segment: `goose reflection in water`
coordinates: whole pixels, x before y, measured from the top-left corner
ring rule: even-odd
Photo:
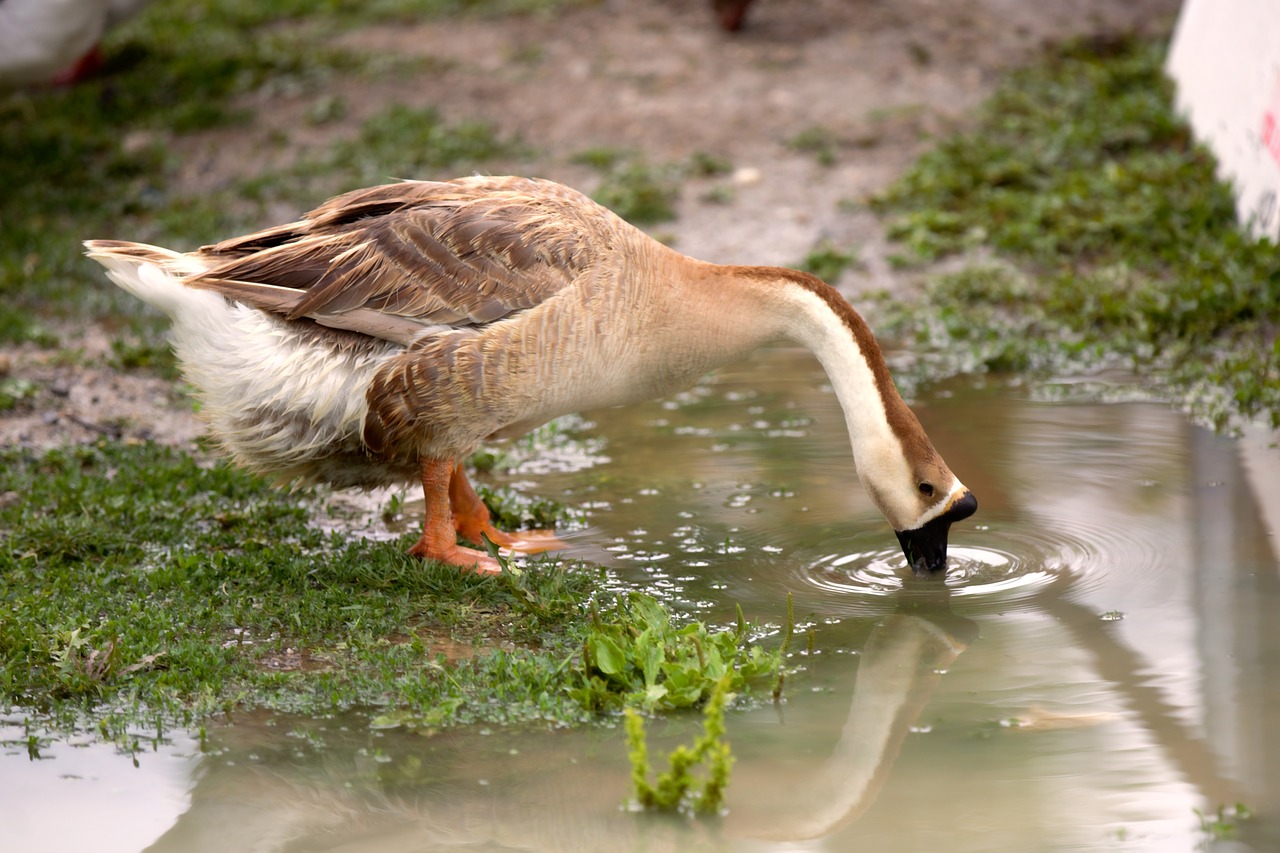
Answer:
[[[796,841],[823,838],[854,821],[872,805],[889,775],[902,743],[913,729],[944,673],[979,635],[979,623],[951,612],[950,588],[928,578],[906,577],[903,587],[893,595],[893,610],[873,626],[861,654],[848,715],[831,755],[811,777],[803,796],[788,798],[788,817],[772,816],[759,828],[748,818],[741,834],[759,839]]]
[[[794,843],[823,845],[884,821],[898,833],[931,776],[944,788],[965,777],[976,787],[963,797],[931,802],[931,812],[967,814],[984,783],[959,763],[940,775],[935,761],[923,770],[903,747],[910,733],[922,731],[921,713],[939,702],[938,686],[982,672],[983,662],[959,658],[979,639],[979,623],[952,611],[951,587],[911,577],[884,604],[883,616],[870,618],[850,687],[838,688],[825,700],[786,703],[781,727],[767,708],[735,717],[728,732],[739,760],[725,818],[711,821],[663,820],[619,808],[628,796],[625,757],[619,730],[589,727],[571,732],[541,733],[521,729],[447,730],[431,738],[407,731],[369,732],[365,718],[320,720],[246,716],[209,736],[209,753],[195,775],[190,807],[151,849],[152,853],[232,850],[420,851],[469,846],[529,850],[770,850]],[[1075,580],[1067,574],[1036,594],[1032,612],[1070,635],[1070,645],[1084,652],[1098,676],[1114,686],[1126,711],[1120,716],[1020,711],[1017,729],[1116,726],[1115,716],[1132,717],[1179,774],[1212,802],[1237,802],[1238,786],[1226,776],[1205,740],[1153,684],[1143,658],[1099,626],[1098,612],[1072,600]],[[690,719],[655,720],[652,746],[689,733]],[[997,807],[1013,815],[1020,811],[1016,798]],[[830,658],[822,670],[844,681]],[[816,755],[803,745],[824,744]],[[999,634],[995,621],[983,629]]]
[[[618,733],[593,728],[574,733],[593,743],[533,740],[527,731],[489,733],[483,754],[476,753],[474,732],[446,732],[432,739],[389,731],[376,750],[388,754],[385,765],[370,757],[371,745],[359,723],[338,727],[322,721],[290,721],[293,726],[324,730],[281,748],[276,720],[245,718],[211,736],[212,755],[202,768],[192,792],[192,806],[150,850],[159,853],[233,849],[286,850],[303,838],[329,838],[325,849],[424,850],[465,842],[523,849],[599,849],[607,838],[611,849],[733,849],[757,841],[821,838],[856,819],[872,804],[890,772],[899,749],[946,670],[979,634],[977,622],[951,613],[948,588],[927,579],[912,580],[894,596],[892,610],[874,626],[862,651],[848,714],[833,751],[818,771],[806,773],[808,782],[801,798],[786,797],[786,813],[759,825],[754,819],[767,813],[757,779],[750,779],[725,820],[699,823],[652,821],[617,808],[626,796]],[[419,767],[419,778],[398,777],[408,767]],[[301,761],[302,750],[312,741],[321,746]],[[510,738],[510,750],[491,742]],[[349,848],[332,839],[346,837]]]

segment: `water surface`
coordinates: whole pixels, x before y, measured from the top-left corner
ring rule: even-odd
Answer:
[[[731,712],[728,731],[737,760],[723,819],[695,822],[628,812],[628,770],[620,727],[575,730],[463,729],[431,736],[370,729],[365,715],[319,720],[248,714],[210,731],[204,749],[184,737],[132,761],[101,746],[58,744],[34,762],[17,746],[0,758],[0,850],[322,851],[698,849],[951,851],[1280,849],[1280,568],[1274,551],[1280,515],[1280,457],[1263,434],[1237,440],[1208,434],[1158,403],[1043,402],[1025,388],[958,384],[935,390],[915,406],[934,442],[980,500],[979,514],[954,528],[947,582],[916,583],[906,576],[896,540],[856,482],[840,412],[817,363],[804,353],[772,349],[669,401],[586,414],[590,453],[503,476],[588,510],[588,527],[569,536],[571,556],[598,562],[712,621],[729,622],[738,603],[752,620],[780,625],[789,591],[815,648],[794,653],[785,703]],[[1230,839],[1219,839],[1200,816],[1239,802],[1255,813]],[[693,735],[698,719],[678,715],[651,725],[653,754]]]

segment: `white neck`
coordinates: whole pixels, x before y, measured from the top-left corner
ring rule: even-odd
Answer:
[[[844,413],[858,477],[879,509],[897,531],[916,529],[941,512],[965,490],[934,449],[918,420],[902,399],[891,378],[876,339],[863,319],[837,291],[810,275],[791,270],[759,267],[726,267],[719,270],[733,278],[724,286],[701,289],[714,304],[695,314],[704,325],[707,317],[718,317],[720,330],[739,345],[755,346],[767,339],[787,338],[810,349],[824,367]],[[730,297],[734,292],[743,295],[739,300]],[[725,353],[736,347],[721,346]]]
[[[845,416],[855,463],[860,477],[869,489],[876,493],[878,483],[900,482],[910,477],[901,442],[890,423],[887,409],[892,405],[902,405],[895,389],[884,389],[878,381],[871,362],[882,360],[877,345],[871,354],[866,353],[842,317],[838,316],[827,301],[817,293],[794,286],[790,298],[796,307],[786,335],[811,350],[818,359],[828,376]],[[885,400],[886,391],[893,397]]]

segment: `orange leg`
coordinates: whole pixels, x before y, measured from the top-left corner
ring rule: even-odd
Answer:
[[[557,539],[552,531],[535,530],[509,534],[499,530],[492,524],[489,510],[476,493],[465,474],[460,462],[454,469],[448,490],[456,531],[465,540],[478,544],[483,542],[482,535],[501,548],[512,552],[531,554],[565,547],[564,543]]]
[[[422,480],[426,505],[424,527],[421,538],[408,552],[411,556],[443,562],[482,574],[501,572],[499,563],[487,554],[457,545],[455,529],[450,508],[450,484],[455,468],[454,460],[422,459]]]

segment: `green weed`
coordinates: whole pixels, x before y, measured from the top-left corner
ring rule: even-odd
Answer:
[[[724,711],[729,693],[728,678],[722,678],[715,686],[703,712],[703,732],[691,746],[677,746],[667,757],[668,769],[657,777],[656,784],[649,781],[651,775],[643,716],[632,707],[625,710],[625,726],[635,801],[641,808],[662,811],[679,811],[697,814],[717,814],[721,811],[733,761],[730,746],[725,739]],[[707,765],[706,774],[699,791],[698,779],[690,772],[704,761]]]
[[[795,268],[808,272],[829,283],[835,283],[846,270],[859,264],[855,254],[841,251],[830,243],[824,240],[811,251]]]
[[[745,690],[752,681],[773,673],[780,667],[780,657],[746,641],[747,624],[740,617],[737,629],[712,632],[700,621],[677,627],[666,609],[649,595],[633,592],[618,601],[610,611],[593,610],[591,626],[583,644],[581,683],[571,692],[583,706],[601,711],[625,705],[660,710],[689,707],[706,701],[723,678],[734,692]]]
[[[570,162],[587,166],[602,172],[606,172],[616,167],[631,157],[627,152],[616,148],[606,147],[595,147],[580,151],[570,157]]]
[[[636,225],[650,225],[675,219],[682,181],[687,178],[710,179],[732,172],[732,164],[725,158],[706,152],[696,152],[686,161],[654,165],[628,152],[610,148],[595,148],[582,151],[572,157],[573,161],[590,166],[603,173],[603,180],[594,195],[595,200]],[[716,203],[725,203],[732,200],[732,188],[713,186],[703,198]]]
[[[786,611],[786,621],[783,633],[783,638],[779,652],[779,665],[777,669],[777,678],[772,693],[772,697],[775,702],[780,701],[783,691],[786,671],[781,664],[787,657],[794,634],[794,628],[795,624],[793,598],[792,594],[788,591]]]
[[[15,376],[8,376],[0,379],[0,412],[10,411],[18,408],[36,397],[39,391],[39,386],[30,380]]]
[[[111,353],[110,362],[112,366],[122,370],[150,370],[168,379],[175,380],[181,378],[176,358],[167,340],[161,335],[155,337],[139,338],[131,335],[114,339],[110,344]]]
[[[402,178],[426,177],[463,170],[494,158],[516,156],[523,150],[518,141],[501,138],[489,123],[474,121],[446,122],[434,108],[417,108],[394,104],[365,120],[353,138],[338,142],[329,148],[303,156],[288,168],[251,179],[242,184],[243,194],[260,202],[270,199],[281,199],[307,206],[318,200],[351,189]]]
[[[645,225],[668,221],[676,218],[675,205],[679,192],[679,176],[672,170],[652,166],[643,162],[634,162],[610,170],[595,194],[595,200],[634,224]]]
[[[1237,836],[1240,824],[1253,818],[1252,810],[1244,804],[1237,803],[1233,806],[1219,805],[1215,812],[1207,814],[1198,809],[1193,810],[1197,817],[1200,831],[1203,837],[1202,847],[1206,847],[1217,841],[1233,839]]]
[[[812,126],[799,132],[787,140],[786,144],[791,150],[812,155],[821,166],[828,167],[834,166],[837,160],[837,152],[840,145],[840,141],[836,134],[828,128],[817,126]]]
[[[270,186],[279,195],[316,204],[321,171],[328,185],[342,189],[395,177],[414,177],[422,169],[467,166],[512,145],[476,123],[444,124],[430,111],[395,108],[371,120],[355,138],[305,164],[310,169],[260,181],[250,172],[240,177],[243,184],[188,198],[173,190],[172,144],[182,136],[246,121],[245,95],[269,91],[317,93],[317,106],[308,117],[314,123],[333,122],[343,114],[342,101],[318,96],[336,75],[376,77],[407,62],[331,46],[336,37],[360,25],[464,14],[493,15],[547,13],[573,4],[573,0],[401,0],[255,3],[244,0],[197,0],[191,3],[151,5],[139,18],[111,32],[103,47],[108,59],[103,74],[74,86],[0,93],[0,186],[0,221],[6,224],[0,250],[0,342],[35,342],[48,347],[57,345],[46,329],[48,319],[143,315],[147,309],[114,288],[102,286],[100,272],[82,258],[80,241],[90,236],[132,238],[181,247],[203,243],[250,224],[258,209],[243,202],[255,187]]]

